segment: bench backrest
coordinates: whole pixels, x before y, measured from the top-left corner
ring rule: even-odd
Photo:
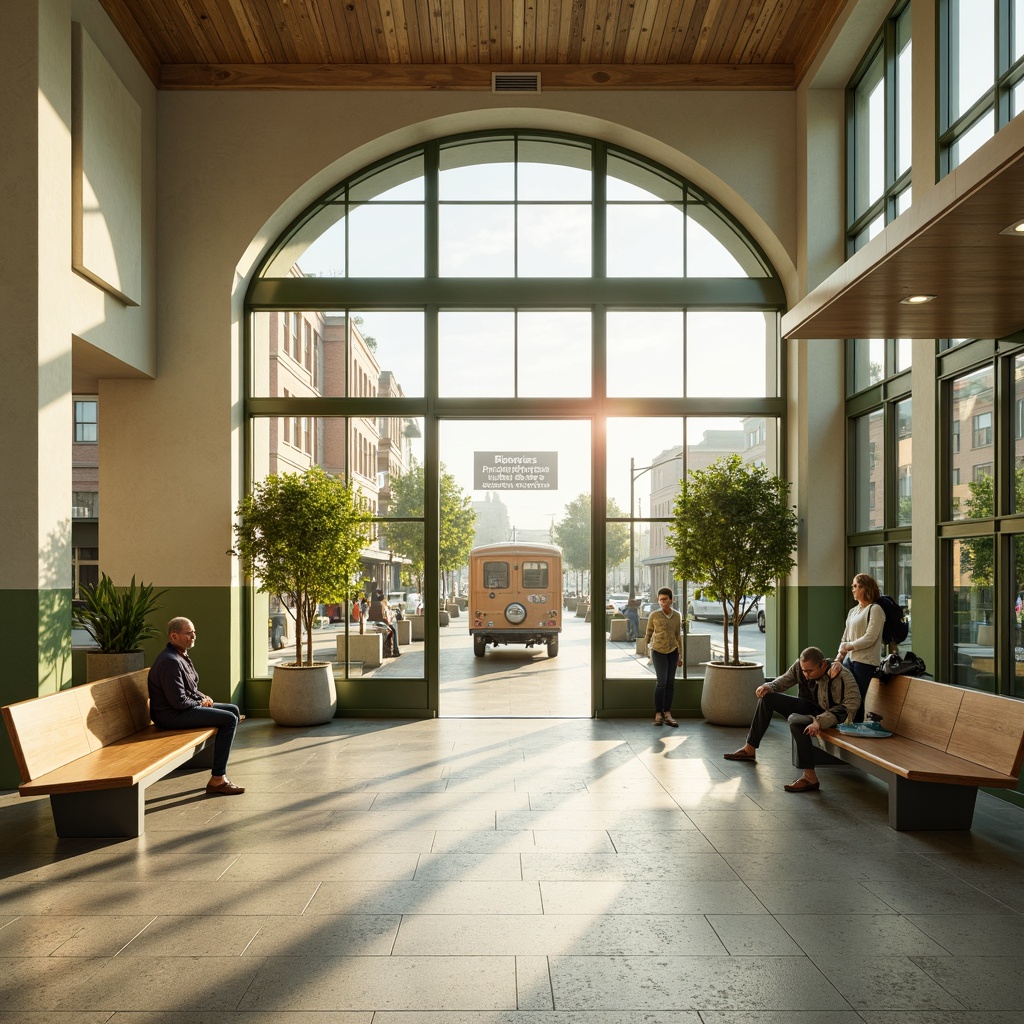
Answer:
[[[871,681],[864,707],[881,715],[885,729],[1011,777],[1019,776],[1024,756],[1024,701],[985,692],[956,687],[916,677],[897,676],[882,684],[877,678]]]
[[[23,783],[28,782],[91,752],[147,727],[150,723],[148,700],[148,668],[98,681],[3,707],[2,711]]]

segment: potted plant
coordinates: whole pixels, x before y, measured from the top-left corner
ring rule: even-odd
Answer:
[[[301,473],[274,474],[263,479],[237,506],[235,532],[237,553],[259,592],[277,595],[295,623],[295,661],[275,666],[270,698],[270,715],[281,725],[314,725],[330,721],[336,711],[337,699],[331,663],[313,661],[313,622],[321,603],[348,601],[357,592],[361,574],[361,552],[370,543],[371,515],[350,484],[314,466]],[[307,646],[303,657],[303,637]]]
[[[701,581],[698,596],[720,602],[723,611],[723,661],[707,663],[701,705],[705,719],[718,724],[748,725],[757,701],[753,692],[763,681],[763,666],[739,659],[739,626],[759,595],[773,594],[777,581],[789,574],[795,564],[793,554],[797,540],[797,513],[788,505],[789,483],[761,466],[748,465],[736,454],[722,457],[706,469],[691,471],[675,500],[668,539],[676,551],[672,565],[678,579]]]
[[[80,602],[73,614],[73,623],[89,632],[98,649],[86,654],[86,682],[139,670],[145,666],[145,656],[141,646],[144,641],[158,635],[159,629],[146,620],[159,606],[156,601],[165,591],[155,593],[152,585],[137,583],[134,574],[129,587],[118,589],[104,572],[96,585],[83,584],[80,588]]]

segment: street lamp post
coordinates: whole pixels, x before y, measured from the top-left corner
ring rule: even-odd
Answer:
[[[679,461],[683,459],[683,453],[644,467],[635,468],[635,459],[631,456],[630,463],[630,544],[629,567],[629,599],[631,603],[635,598],[635,517],[635,480],[650,470],[673,461]]]

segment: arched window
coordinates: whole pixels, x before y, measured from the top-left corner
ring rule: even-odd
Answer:
[[[412,557],[388,542],[400,533],[391,518],[409,508],[394,481],[421,465],[431,495],[443,475],[438,423],[457,418],[471,431],[492,420],[528,420],[541,434],[550,418],[589,420],[591,448],[573,456],[594,469],[593,496],[617,497],[607,516],[638,530],[626,493],[634,482],[662,489],[645,516],[664,522],[672,481],[624,477],[617,460],[640,467],[653,459],[637,450],[621,457],[615,444],[658,423],[668,431],[664,448],[679,444],[677,481],[688,465],[706,464],[705,453],[741,450],[752,460],[777,467],[783,401],[778,319],[785,305],[782,286],[763,252],[730,214],[698,187],[661,165],[599,140],[526,130],[489,132],[435,140],[384,159],[338,184],[303,212],[270,250],[249,290],[247,399],[252,477],[316,464],[351,478],[378,512],[381,530],[367,563],[367,577],[398,583]],[[419,538],[427,591],[437,586],[438,508],[427,499],[416,515],[398,516]],[[288,346],[288,316],[299,313],[316,339],[312,358],[292,358]],[[312,417],[310,451],[279,433],[293,416]],[[255,628],[252,674],[264,673],[267,660]],[[595,566],[604,560],[609,536],[594,530]],[[666,531],[652,527],[642,543],[650,545]]]

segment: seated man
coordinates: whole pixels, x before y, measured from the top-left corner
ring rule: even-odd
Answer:
[[[746,744],[738,750],[724,755],[727,760],[756,762],[756,751],[776,711],[786,716],[797,747],[798,767],[802,768],[802,777],[783,788],[788,792],[814,791],[820,789],[814,766],[812,737],[843,722],[853,722],[861,701],[859,689],[851,672],[842,666],[832,679],[829,672],[831,663],[817,647],[807,647],[785,674],[758,687],[754,693],[760,698],[749,730]],[[798,685],[798,696],[789,696],[782,691]]]
[[[385,645],[385,657],[400,657],[397,628],[389,605],[382,591],[376,589],[367,614],[368,620],[372,623],[379,623],[387,628],[388,634]]]
[[[217,703],[200,691],[198,673],[187,652],[195,643],[196,633],[193,623],[185,617],[175,617],[168,624],[169,643],[156,657],[148,675],[151,719],[157,728],[169,730],[216,726],[213,772],[205,791],[211,795],[241,795],[245,789],[227,780],[226,767],[237,724],[243,717],[235,705]]]
[[[637,639],[639,627],[639,615],[636,601],[630,599],[625,606],[623,613],[627,623],[627,641],[633,642]]]

